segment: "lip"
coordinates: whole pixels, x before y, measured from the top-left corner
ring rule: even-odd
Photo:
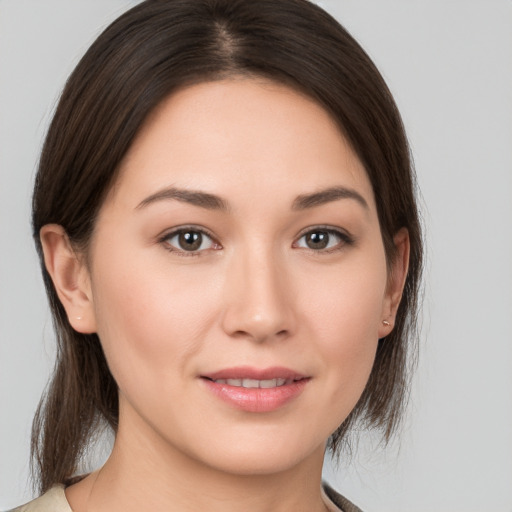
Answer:
[[[271,367],[263,369],[244,366],[224,369],[202,375],[201,380],[207,389],[214,395],[235,408],[243,411],[255,413],[271,412],[279,409],[299,396],[312,378],[284,367]],[[247,388],[231,385],[225,382],[215,382],[216,380],[240,379],[263,380],[281,379],[289,381],[282,385],[270,388]]]
[[[306,378],[307,376],[293,370],[283,367],[270,367],[262,369],[246,366],[241,366],[237,367],[229,368],[201,375],[201,377],[213,380],[226,379],[241,379],[245,378],[257,380],[266,380],[280,378],[287,380],[297,380]]]

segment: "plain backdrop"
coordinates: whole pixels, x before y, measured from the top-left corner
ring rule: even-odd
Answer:
[[[372,439],[363,438],[359,452],[336,468],[326,462],[325,478],[367,512],[512,512],[512,23],[511,0],[331,0],[318,3],[328,10],[356,37],[378,65],[395,96],[409,134],[421,189],[428,255],[420,362],[413,388],[411,406],[400,442],[385,450]],[[136,2],[127,0],[0,0],[0,509],[10,508],[33,497],[28,480],[29,436],[32,416],[53,363],[53,337],[29,226],[31,188],[42,139],[60,91],[68,74],[102,28]]]

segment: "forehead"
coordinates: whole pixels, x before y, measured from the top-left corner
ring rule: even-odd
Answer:
[[[358,189],[370,205],[374,204],[373,193],[365,169],[343,136],[334,120],[320,105],[308,97],[288,87],[263,79],[238,78],[198,84],[181,89],[170,96],[149,116],[121,164],[119,178],[112,192],[114,196],[121,194],[133,202],[166,186],[186,187],[244,200],[258,195],[273,196],[282,202],[298,195],[333,186],[345,186]]]

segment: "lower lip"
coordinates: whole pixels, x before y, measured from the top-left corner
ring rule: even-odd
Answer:
[[[274,411],[282,407],[300,395],[310,379],[306,378],[294,382],[273,388],[247,388],[235,386],[231,386],[223,383],[217,383],[211,380],[203,378],[202,380],[209,390],[221,399],[238,409],[249,412],[261,413]]]

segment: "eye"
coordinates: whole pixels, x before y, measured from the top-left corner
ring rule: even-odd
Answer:
[[[208,234],[201,230],[189,228],[183,228],[167,234],[160,240],[167,245],[169,250],[182,252],[195,253],[206,250],[220,248],[220,247]]]
[[[353,239],[346,234],[333,229],[319,228],[318,229],[310,230],[299,238],[295,244],[296,247],[310,249],[318,251],[340,248],[346,244],[353,244]]]

